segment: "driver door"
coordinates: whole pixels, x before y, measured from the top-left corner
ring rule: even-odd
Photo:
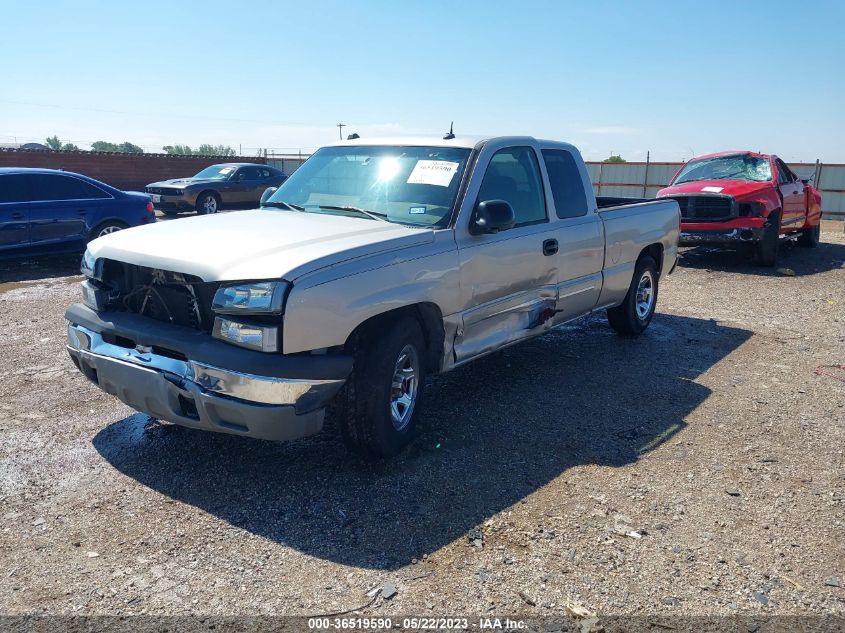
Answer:
[[[790,171],[780,158],[775,159],[778,175],[778,186],[782,197],[783,203],[781,226],[787,228],[799,223],[803,224],[805,212],[805,203],[804,184]]]
[[[498,148],[484,167],[485,173],[472,205],[487,200],[504,200],[510,203],[514,211],[516,222],[513,228],[494,234],[471,235],[466,225],[472,218],[458,218],[463,225],[458,234],[461,286],[465,301],[461,327],[455,340],[454,350],[456,365],[532,335],[550,326],[557,299],[558,245],[548,216],[545,193],[536,149],[528,144]]]

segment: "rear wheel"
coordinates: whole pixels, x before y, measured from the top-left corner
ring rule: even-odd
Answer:
[[[334,404],[332,412],[338,422],[344,442],[351,449],[372,457],[389,457],[397,454],[409,443],[416,433],[425,379],[425,342],[420,325],[413,317],[403,317],[385,329],[373,329],[360,338],[355,356],[353,372]]]
[[[89,241],[121,230],[125,229],[126,225],[117,221],[106,221],[97,226],[91,233],[90,236]]]
[[[658,277],[656,261],[648,256],[643,256],[638,260],[629,289],[621,305],[607,310],[608,321],[612,328],[622,336],[636,336],[642,333],[648,326],[655,311],[658,293]]]
[[[753,256],[755,264],[772,267],[776,264],[778,256],[780,241],[780,212],[775,212],[769,216],[767,225],[764,230],[761,240],[755,244]]]
[[[220,204],[220,198],[213,192],[203,192],[198,197],[195,205],[197,213],[202,214],[214,214],[218,212]]]
[[[810,229],[803,229],[800,234],[797,241],[798,245],[805,248],[815,248],[819,245],[820,239],[820,223]]]

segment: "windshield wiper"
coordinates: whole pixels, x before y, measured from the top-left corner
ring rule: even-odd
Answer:
[[[365,216],[371,219],[377,220],[385,222],[390,222],[387,218],[387,214],[380,213],[362,208],[351,206],[320,205],[319,205],[317,205],[319,209],[346,211],[356,212]]]
[[[288,209],[299,211],[305,211],[304,207],[292,203],[281,201],[266,201],[260,206]]]

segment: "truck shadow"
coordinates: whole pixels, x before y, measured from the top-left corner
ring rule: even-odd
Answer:
[[[535,492],[574,466],[590,464],[618,467],[633,463],[686,427],[685,418],[709,396],[710,390],[694,380],[749,339],[751,332],[700,319],[658,314],[646,334],[635,340],[621,339],[611,332],[603,317],[594,317],[501,352],[434,379],[426,391],[425,430],[406,453],[388,463],[368,464],[348,454],[330,432],[293,443],[279,444],[156,424],[140,413],[115,422],[96,435],[93,446],[115,469],[162,494],[200,508],[233,525],[321,559],[372,569],[397,569],[466,535],[469,530]]]
[[[683,267],[762,276],[782,276],[778,269],[788,268],[792,270],[796,276],[804,276],[822,273],[841,268],[845,262],[845,245],[822,241],[816,249],[802,248],[791,242],[781,245],[777,265],[773,267],[756,266],[752,261],[750,253],[742,250],[733,250],[702,246],[694,247],[682,250],[679,265]]]
[[[80,265],[82,250],[65,254],[47,255],[23,255],[12,258],[0,258],[0,283],[12,283],[41,280],[80,275]]]

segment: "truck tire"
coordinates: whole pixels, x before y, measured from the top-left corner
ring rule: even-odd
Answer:
[[[800,234],[797,241],[798,245],[805,248],[814,248],[818,247],[820,240],[820,221],[817,225],[808,229],[803,229]]]
[[[331,413],[338,425],[343,439],[348,448],[369,457],[383,458],[396,455],[410,442],[416,432],[425,381],[425,342],[419,322],[411,317],[404,317],[395,321],[386,328],[372,328],[358,339],[354,356],[353,372],[344,388],[337,396],[331,408]]]
[[[768,223],[763,233],[761,240],[755,244],[753,254],[754,263],[763,266],[771,267],[775,265],[777,261],[780,242],[780,212],[773,212],[768,219]]]
[[[649,256],[642,256],[637,262],[629,289],[621,305],[607,309],[607,315],[610,326],[619,334],[625,336],[638,336],[647,328],[654,314],[658,295],[658,275],[656,262]]]
[[[198,196],[196,202],[195,207],[198,214],[216,214],[219,210],[221,202],[220,198],[216,193],[209,191],[205,191]]]

